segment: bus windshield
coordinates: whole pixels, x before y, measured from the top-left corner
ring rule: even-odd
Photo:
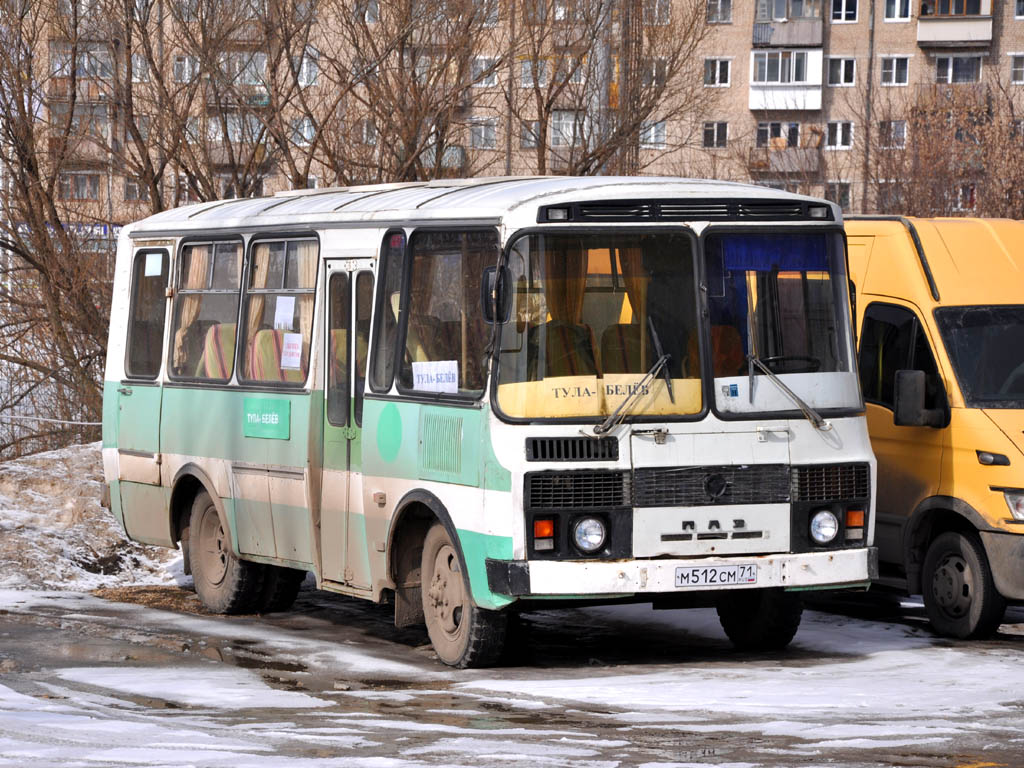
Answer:
[[[511,244],[505,287],[511,295],[511,313],[501,328],[497,404],[501,412],[512,418],[605,418],[634,394],[626,409],[631,416],[681,416],[702,412],[695,275],[695,240],[682,232],[621,232],[527,234]],[[668,359],[640,390],[636,391],[663,354]]]
[[[940,308],[934,311],[941,334],[961,386],[968,407],[1020,409],[1024,400],[1024,306],[965,306]]]
[[[853,366],[853,348],[849,322],[849,298],[842,238],[836,233],[733,233],[710,233],[704,245],[715,403],[720,411],[730,413],[758,413],[795,409],[794,399],[783,390],[789,389],[812,408],[858,408],[862,400]],[[786,387],[781,387],[763,372],[769,369]]]

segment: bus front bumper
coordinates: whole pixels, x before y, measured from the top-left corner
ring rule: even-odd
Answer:
[[[752,588],[818,589],[866,587],[878,574],[877,548],[869,547],[822,552],[719,558],[602,561],[518,561],[487,559],[486,564],[489,587],[492,592],[515,597],[532,596],[567,596],[628,595]],[[750,582],[750,569],[741,571],[742,583],[727,583],[736,565],[756,565],[756,581]],[[713,573],[727,581],[720,583],[706,583],[705,579]],[[695,569],[701,572],[693,585],[677,584],[690,580]]]

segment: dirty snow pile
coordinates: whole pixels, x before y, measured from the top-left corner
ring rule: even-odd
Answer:
[[[114,515],[100,504],[104,488],[100,446],[98,442],[29,456],[0,464],[0,588],[89,590],[100,586],[172,582],[172,576],[167,567],[178,554],[172,550],[144,547],[127,541]]]

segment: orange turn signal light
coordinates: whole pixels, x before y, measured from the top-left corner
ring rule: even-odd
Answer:
[[[551,519],[534,519],[534,538],[552,538],[554,534],[554,521]]]
[[[863,527],[865,524],[865,512],[862,510],[847,510],[846,515],[846,528],[855,527]]]

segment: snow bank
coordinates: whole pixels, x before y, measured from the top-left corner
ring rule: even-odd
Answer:
[[[90,590],[98,587],[134,584],[174,583],[175,577],[173,562],[178,555],[175,551],[141,546],[128,541],[111,512],[100,504],[104,487],[100,443],[92,443],[34,455],[0,464],[0,588]]]

